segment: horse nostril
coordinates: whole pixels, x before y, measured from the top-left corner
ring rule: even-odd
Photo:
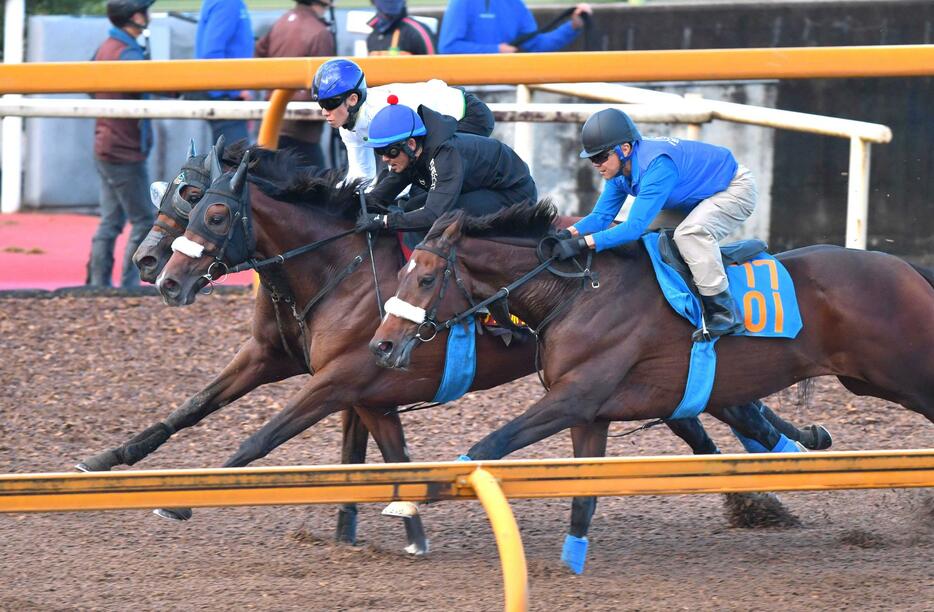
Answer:
[[[377,344],[377,349],[381,354],[386,355],[390,354],[393,347],[393,343],[389,341],[384,340]]]
[[[142,270],[151,268],[155,266],[157,262],[156,258],[153,256],[144,256],[137,261],[137,266]]]
[[[169,278],[164,278],[161,284],[160,288],[164,294],[171,296],[177,295],[180,291],[180,287],[179,283],[174,280]]]

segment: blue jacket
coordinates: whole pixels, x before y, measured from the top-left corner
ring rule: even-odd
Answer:
[[[635,143],[632,158],[632,177],[626,177],[622,173],[607,181],[593,211],[574,225],[581,235],[593,234],[594,243],[598,251],[615,247],[639,238],[661,209],[676,209],[691,210],[701,201],[727,188],[736,172],[738,165],[732,153],[726,148],[700,142],[662,137],[658,138],[645,138]],[[628,195],[636,196],[626,221],[608,229],[619,212]]]
[[[201,59],[248,58],[253,57],[254,43],[251,21],[245,2],[241,0],[205,0],[202,5],[196,34],[195,57]],[[238,91],[211,91],[207,94],[212,98],[224,98],[237,97]]]
[[[439,53],[447,54],[499,53],[499,43],[509,43],[522,35],[536,31],[538,27],[530,11],[521,0],[451,0],[446,9],[442,21],[439,40]],[[572,42],[578,34],[569,21],[550,32],[539,34],[521,45],[521,51],[532,52],[557,51]]]

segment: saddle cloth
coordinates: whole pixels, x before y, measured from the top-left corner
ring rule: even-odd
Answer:
[[[761,241],[746,241],[721,247],[731,292],[742,313],[746,329],[741,335],[751,336],[792,338],[796,337],[803,325],[791,277],[781,263],[765,251],[765,244]],[[697,328],[701,327],[703,309],[689,272],[670,237],[670,232],[651,232],[642,236],[642,241],[648,253],[660,287],[668,303],[676,313],[686,319]],[[684,396],[670,418],[694,418],[705,408],[711,393],[716,367],[715,345],[719,337],[709,342],[697,342],[693,344]],[[679,266],[686,274],[678,272]]]

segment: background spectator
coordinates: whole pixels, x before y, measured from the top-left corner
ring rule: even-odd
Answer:
[[[325,18],[325,13],[330,7],[330,3],[322,0],[297,0],[294,8],[283,15],[275,22],[269,32],[255,44],[255,57],[290,57],[331,56],[336,55],[334,37]],[[279,148],[292,147],[298,149],[304,156],[306,162],[316,166],[324,166],[325,162],[320,142],[323,124],[315,121],[287,121],[282,124],[279,142]],[[302,90],[296,92],[292,99],[306,101],[311,99],[310,91]]]
[[[425,25],[408,16],[405,0],[371,0],[378,13],[368,24],[373,30],[366,39],[368,55],[419,55],[436,53],[436,46],[433,34]]]
[[[584,25],[582,14],[592,14],[591,6],[583,3],[577,5],[569,21],[551,31],[537,34],[516,45],[518,38],[534,33],[539,29],[532,14],[521,0],[451,0],[445,11],[441,26],[439,48],[441,54],[513,53],[518,51],[535,52],[557,51],[571,43]]]
[[[196,34],[195,57],[201,59],[252,58],[254,45],[251,20],[244,0],[205,0],[202,5]],[[248,138],[247,125],[245,120],[209,120],[212,131],[212,141],[215,142],[222,133],[229,144]],[[207,92],[208,100],[232,100],[249,99],[249,91],[215,90]]]
[[[149,181],[146,162],[152,143],[152,130],[149,120],[98,118],[95,123],[94,153],[96,166],[101,179],[100,196],[101,222],[92,240],[87,283],[94,286],[111,287],[115,243],[128,219],[132,226],[123,261],[121,283],[123,287],[139,286],[139,272],[131,258],[154,222],[154,210],[149,201]],[[109,30],[108,37],[95,52],[93,61],[132,61],[148,59],[148,51],[135,40],[149,25],[148,8],[155,0],[110,0],[107,4],[107,15],[114,27]],[[98,99],[143,99],[144,94],[99,93],[93,96]]]

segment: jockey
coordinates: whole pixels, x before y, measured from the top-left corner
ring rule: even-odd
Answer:
[[[492,113],[486,105],[475,96],[460,88],[450,87],[440,79],[417,83],[397,83],[368,89],[364,73],[356,63],[340,58],[327,61],[321,65],[315,75],[311,89],[312,99],[318,102],[327,121],[333,129],[339,129],[341,138],[347,150],[349,165],[347,179],[357,178],[376,179],[377,170],[374,155],[366,144],[371,122],[379,110],[386,106],[388,97],[393,94],[405,104],[415,107],[424,104],[455,119],[458,132],[488,136],[492,133],[494,122]]]
[[[375,231],[379,229],[410,230],[427,229],[436,219],[449,210],[460,208],[475,216],[488,214],[522,201],[534,204],[537,199],[537,189],[527,166],[511,148],[492,138],[457,132],[458,122],[423,105],[417,111],[398,103],[396,96],[390,96],[388,103],[372,120],[366,145],[373,148],[389,167],[390,172],[368,195],[377,202],[387,206],[409,184],[419,185],[426,191],[412,198],[406,211],[362,218],[357,228],[362,231]]]
[[[583,149],[579,157],[588,159],[607,182],[591,213],[569,228],[558,233],[559,242],[555,250],[560,260],[570,258],[585,249],[605,250],[638,239],[662,209],[679,209],[688,215],[675,229],[674,240],[691,271],[704,307],[707,330],[712,337],[741,332],[745,327],[729,288],[719,249],[718,243],[750,216],[756,206],[757,189],[750,171],[738,163],[729,149],[709,144],[667,137],[643,138],[629,116],[617,109],[604,109],[591,116],[583,126],[581,137]],[[629,194],[635,196],[627,221],[610,227]]]

